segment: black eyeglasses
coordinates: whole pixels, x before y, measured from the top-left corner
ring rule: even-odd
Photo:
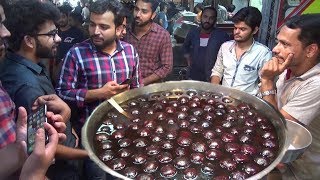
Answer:
[[[48,36],[53,38],[54,41],[57,34],[58,36],[58,29],[53,29],[55,30],[50,31],[47,33],[34,34],[36,35],[34,36]]]

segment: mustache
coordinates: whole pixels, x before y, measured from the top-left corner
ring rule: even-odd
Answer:
[[[0,37],[0,46],[4,45],[7,49],[8,46],[8,40],[9,39]]]

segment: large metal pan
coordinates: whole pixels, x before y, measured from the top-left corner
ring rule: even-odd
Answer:
[[[265,176],[280,163],[289,145],[287,136],[286,135],[287,133],[286,122],[282,115],[275,109],[271,105],[260,99],[256,97],[240,91],[218,85],[214,85],[209,83],[195,81],[191,81],[173,81],[162,83],[154,84],[140,88],[128,91],[118,94],[113,97],[119,104],[126,101],[134,98],[138,96],[157,92],[166,91],[182,90],[183,91],[190,90],[207,91],[219,93],[223,95],[231,97],[247,103],[251,105],[255,108],[272,122],[276,129],[279,140],[279,151],[276,158],[270,165],[260,172],[247,179],[259,179]],[[88,119],[82,129],[82,143],[84,147],[88,152],[90,157],[100,168],[114,176],[124,179],[129,179],[124,176],[106,166],[97,156],[94,149],[93,140],[97,129],[104,119],[107,113],[112,107],[107,101],[105,101],[97,107]]]

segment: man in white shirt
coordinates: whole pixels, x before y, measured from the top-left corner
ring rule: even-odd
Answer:
[[[307,126],[313,136],[312,143],[301,158],[291,163],[291,169],[297,179],[319,179],[320,175],[320,141],[319,137],[320,131],[320,75],[320,14],[304,14],[306,15],[296,16],[288,20],[280,30],[277,36],[278,43],[273,49],[274,57],[268,62],[264,66],[261,71],[261,86],[260,88],[263,99],[270,103],[281,112],[285,119],[290,120],[297,121]],[[274,83],[277,76],[279,76],[276,84]]]
[[[234,40],[228,41],[221,45],[216,62],[212,70],[211,79],[211,83],[216,84],[220,84],[221,80],[223,86],[231,87],[248,93],[254,95],[256,95],[259,89],[258,85],[259,83],[259,71],[268,60],[271,59],[272,55],[271,51],[264,45],[254,40],[253,36],[258,32],[262,17],[260,11],[254,7],[245,7],[236,13],[232,19],[234,23]]]

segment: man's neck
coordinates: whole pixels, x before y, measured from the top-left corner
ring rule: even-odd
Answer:
[[[145,34],[149,31],[152,25],[152,22],[148,23],[147,25],[143,26],[134,26],[133,32],[139,39]]]
[[[215,28],[213,28],[206,30],[202,28],[201,27],[200,33],[206,34],[210,34],[213,30]]]
[[[67,26],[61,27],[58,28],[62,31],[66,31],[70,29],[72,27],[69,25],[65,25]]]
[[[244,50],[249,49],[252,44],[254,39],[252,37],[250,40],[243,42],[238,42],[236,43],[236,47],[242,50]]]
[[[292,75],[296,77],[300,76],[304,74],[311,69],[320,62],[315,59],[305,59],[304,63],[303,63],[298,66],[294,66],[290,67],[291,66],[287,67],[290,68],[291,72]]]
[[[40,62],[40,58],[36,57],[34,53],[32,52],[28,52],[21,49],[19,49],[21,50],[14,52],[21,56],[30,61],[36,64],[38,64]]]
[[[117,44],[116,39],[113,43],[103,49],[102,48],[102,52],[106,53],[110,55],[112,55],[112,53],[116,50]]]

